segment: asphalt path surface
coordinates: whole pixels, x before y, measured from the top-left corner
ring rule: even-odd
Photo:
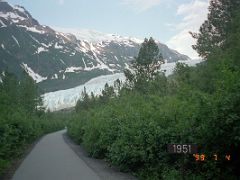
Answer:
[[[43,137],[35,146],[29,154],[24,160],[16,171],[12,179],[13,180],[102,180],[112,180],[110,179],[117,180],[136,179],[128,174],[122,173],[109,167],[104,161],[100,160],[93,159],[86,156],[86,155],[80,147],[72,143],[71,140],[66,140],[66,130],[62,130],[54,133],[49,134]]]

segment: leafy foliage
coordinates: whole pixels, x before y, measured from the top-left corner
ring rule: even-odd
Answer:
[[[235,0],[211,0],[210,2],[208,18],[202,25],[200,28],[200,33],[191,33],[194,38],[197,39],[197,44],[192,47],[204,58],[208,58],[211,53],[215,53],[221,48],[225,47],[225,41],[227,37],[228,35],[229,37],[229,27],[231,23],[232,23],[237,11],[239,11],[240,6],[240,2]]]

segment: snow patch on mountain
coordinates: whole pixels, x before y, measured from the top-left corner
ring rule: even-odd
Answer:
[[[58,79],[58,75],[57,74],[53,74],[55,75],[50,78],[52,79]]]
[[[111,72],[113,72],[115,71],[101,61],[97,55],[94,51],[95,50],[92,50],[93,56],[98,63],[99,64],[95,67],[101,69],[106,69]]]
[[[47,49],[46,49],[43,47],[38,47],[37,51],[35,52],[38,54],[42,52],[45,52],[49,50]]]
[[[1,28],[3,27],[7,27],[5,23],[4,25],[4,23],[0,18],[0,24],[2,25]]]
[[[13,40],[14,40],[19,47],[20,47],[19,43],[15,36],[12,35]]]
[[[5,72],[3,71],[0,75],[0,83],[4,82],[3,81],[2,79],[5,75]]]
[[[44,30],[40,30],[38,29],[34,26],[30,27],[23,25],[16,25],[19,27],[25,28],[27,31],[36,33],[40,34],[44,34],[46,32]]]
[[[40,75],[34,72],[27,64],[23,63],[21,65],[23,69],[24,69],[26,73],[28,73],[29,76],[32,77],[33,80],[37,82],[35,83],[38,83],[47,79],[47,77],[43,77]]]
[[[34,37],[30,34],[29,35],[36,43],[40,44],[40,42]]]
[[[6,50],[5,49],[5,48],[4,44],[1,44],[2,49]]]
[[[69,67],[64,71],[67,73],[73,73],[77,71],[83,70],[83,68],[81,67]]]
[[[58,44],[59,43],[55,43],[55,44],[54,48],[57,49],[63,49],[63,46]]]
[[[61,63],[65,65],[66,66],[67,66],[65,62],[61,59],[60,58]]]
[[[27,30],[28,31],[36,33],[43,34],[46,32],[42,30],[39,30],[35,27],[26,27],[25,25],[25,27]],[[22,25],[22,27],[23,27],[23,26]]]
[[[48,45],[44,43],[40,43],[41,45],[47,48],[51,47],[53,45],[49,44]]]
[[[5,12],[7,13],[0,12],[0,17],[2,17],[6,19],[9,19],[15,23],[19,23],[17,22],[22,21],[26,19],[26,18],[23,17],[18,15],[18,14],[11,12]]]

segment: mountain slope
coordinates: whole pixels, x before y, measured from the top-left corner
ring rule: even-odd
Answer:
[[[124,68],[126,68],[130,62],[138,53],[142,40],[128,37],[123,37],[118,35],[98,33],[94,31],[78,32],[77,37],[72,34],[59,32],[47,26],[42,25],[35,19],[31,15],[27,10],[20,6],[12,6],[4,1],[0,1],[0,72],[7,69],[20,77],[24,70],[37,82],[44,92],[47,92],[71,88],[84,83],[91,79],[100,75],[104,75],[122,72]],[[188,57],[168,48],[165,44],[158,43],[163,56],[169,62],[174,62],[180,60],[188,60]]]

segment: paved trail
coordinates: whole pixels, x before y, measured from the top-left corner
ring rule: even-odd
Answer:
[[[130,179],[123,176],[121,178],[115,177],[113,172],[111,170],[111,176],[106,176],[104,176],[108,178],[105,178],[100,174],[91,167],[81,158],[74,152],[64,140],[63,135],[66,131],[59,131],[45,136],[39,141],[31,152],[22,163],[13,176],[13,180],[85,180],[116,179]],[[106,172],[104,172],[105,175],[108,174],[106,168],[103,168]],[[99,163],[97,166],[99,167]],[[118,175],[118,173],[115,174]]]

